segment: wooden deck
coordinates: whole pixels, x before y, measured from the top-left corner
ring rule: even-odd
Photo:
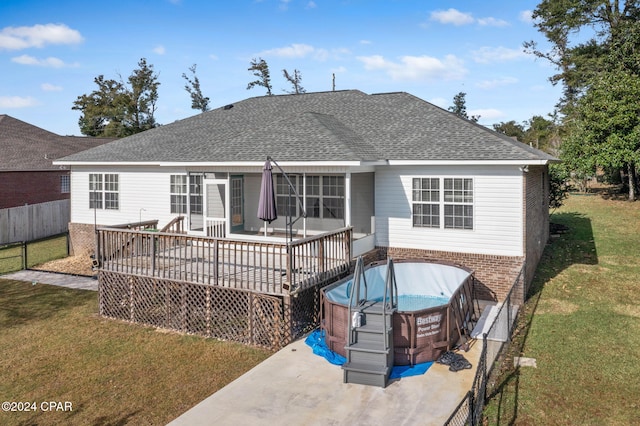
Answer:
[[[343,274],[349,270],[351,257],[351,228],[346,228],[294,241],[288,244],[201,237],[179,234],[107,228],[98,228],[98,257],[101,269],[106,271],[247,290],[276,295],[287,294],[306,289]]]

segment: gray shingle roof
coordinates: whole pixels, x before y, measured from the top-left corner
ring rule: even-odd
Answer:
[[[52,160],[56,159],[115,140],[111,138],[95,138],[68,136],[61,136],[14,118],[0,113],[0,171],[31,171],[60,169],[52,164]]]
[[[366,94],[356,90],[256,97],[241,101],[228,108],[220,108],[118,140],[102,146],[66,157],[62,161],[77,162],[213,162],[264,161],[268,155],[280,161],[363,161],[386,160],[430,160],[443,161],[486,160],[549,161],[554,157],[444,110],[407,93]]]

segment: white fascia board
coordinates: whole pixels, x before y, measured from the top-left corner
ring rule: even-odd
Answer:
[[[53,165],[64,166],[144,166],[204,168],[205,167],[250,167],[248,168],[261,167],[264,165],[264,161],[256,162],[241,161],[233,162],[119,162],[97,161],[53,161]],[[276,160],[280,166],[295,167],[363,167],[389,164],[385,161],[280,161]]]
[[[388,164],[392,166],[435,165],[511,165],[522,166],[525,165],[547,165],[551,160],[388,160]]]
[[[137,166],[157,166],[161,164],[157,162],[120,162],[98,161],[69,161],[55,160],[51,163],[54,165],[79,166]]]
[[[161,162],[157,164],[162,167],[263,167],[266,157],[264,161],[256,162],[244,162],[240,161],[236,162]],[[336,167],[359,166],[363,163],[359,161],[280,161],[275,159],[279,166],[300,167]]]

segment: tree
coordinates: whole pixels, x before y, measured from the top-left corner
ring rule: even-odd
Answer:
[[[293,74],[289,74],[289,72],[285,69],[282,70],[285,79],[291,83],[294,89],[286,93],[293,94],[299,94],[307,92],[300,84],[301,80],[301,74],[299,70],[295,69],[294,70]]]
[[[573,188],[570,183],[570,175],[566,168],[559,164],[551,164],[549,167],[549,209],[556,209],[562,206],[569,193]]]
[[[523,139],[523,142],[537,149],[540,149],[549,152],[549,147],[552,143],[553,138],[557,133],[556,126],[553,121],[545,119],[544,117],[536,115],[526,122],[528,126]]]
[[[468,117],[466,110],[466,92],[460,92],[454,96],[453,101],[454,105],[448,108],[448,110],[454,113],[460,117],[476,122],[479,120],[480,116],[474,116]]]
[[[78,122],[82,134],[97,137],[125,137],[157,126],[154,116],[158,94],[157,89],[160,84],[157,80],[157,75],[153,73],[153,66],[147,64],[143,57],[138,63],[138,68],[134,70],[127,80],[128,86],[122,80],[106,79],[102,74],[93,80],[99,88],[90,94],[79,95],[71,108],[82,112]]]
[[[524,138],[525,132],[523,125],[516,123],[515,120],[512,120],[508,122],[502,122],[497,124],[493,124],[493,129],[498,132],[506,135],[511,137],[515,137],[518,141],[523,142]]]
[[[196,69],[197,65],[193,64],[189,69],[192,74],[192,79],[183,72],[182,77],[186,80],[185,89],[189,94],[192,101],[191,108],[205,112],[209,110],[209,97],[203,96],[199,80],[196,74]]]
[[[253,75],[258,79],[251,82],[247,85],[247,90],[251,89],[256,86],[261,86],[267,89],[267,95],[272,95],[272,88],[270,78],[270,74],[269,70],[268,65],[264,59],[260,58],[256,59],[252,59],[250,68],[248,68],[248,71],[252,71]]]
[[[640,98],[640,78],[624,70],[618,69],[603,74],[593,82],[586,94],[577,102],[574,135],[567,147],[562,146],[565,156],[569,153],[589,157],[591,167],[616,168],[626,174],[629,192],[628,197],[631,202],[636,200],[636,165],[640,163]]]
[[[563,113],[570,116],[573,107],[588,86],[590,81],[608,66],[603,59],[614,45],[624,44],[624,39],[629,36],[630,30],[637,29],[637,21],[640,16],[639,1],[625,0],[621,6],[619,0],[542,0],[532,14],[535,25],[551,44],[551,49],[547,52],[539,50],[536,41],[530,41],[523,43],[526,51],[550,62],[558,68],[558,73],[551,77],[552,84],[563,83],[563,97],[559,105]],[[638,66],[637,60],[633,66]]]
[[[525,43],[525,47],[529,52],[549,61],[557,67],[558,73],[549,79],[555,84],[563,82],[563,96],[559,104],[565,126],[571,132],[560,148],[562,158],[572,169],[573,176],[593,174],[596,168],[603,169],[618,168],[628,181],[629,200],[634,200],[636,184],[638,146],[637,111],[637,98],[640,75],[640,0],[542,0],[533,13],[535,25],[551,44],[552,48],[547,52],[539,51],[534,41]]]
[[[157,126],[154,116],[158,95],[157,89],[160,84],[157,80],[157,74],[154,74],[153,65],[148,65],[144,57],[138,63],[138,68],[134,70],[128,79],[130,90],[129,116],[134,119],[130,125],[134,133],[136,133],[153,128]]]

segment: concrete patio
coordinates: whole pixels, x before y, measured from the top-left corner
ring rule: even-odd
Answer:
[[[342,369],[317,355],[300,339],[287,346],[251,370],[171,422],[170,426],[217,425],[263,425],[286,424],[315,425],[443,425],[466,394],[471,388],[482,347],[481,341],[474,341],[469,352],[461,352],[474,368],[452,373],[447,366],[435,364],[423,375],[392,380],[386,388],[382,388],[343,383]]]

